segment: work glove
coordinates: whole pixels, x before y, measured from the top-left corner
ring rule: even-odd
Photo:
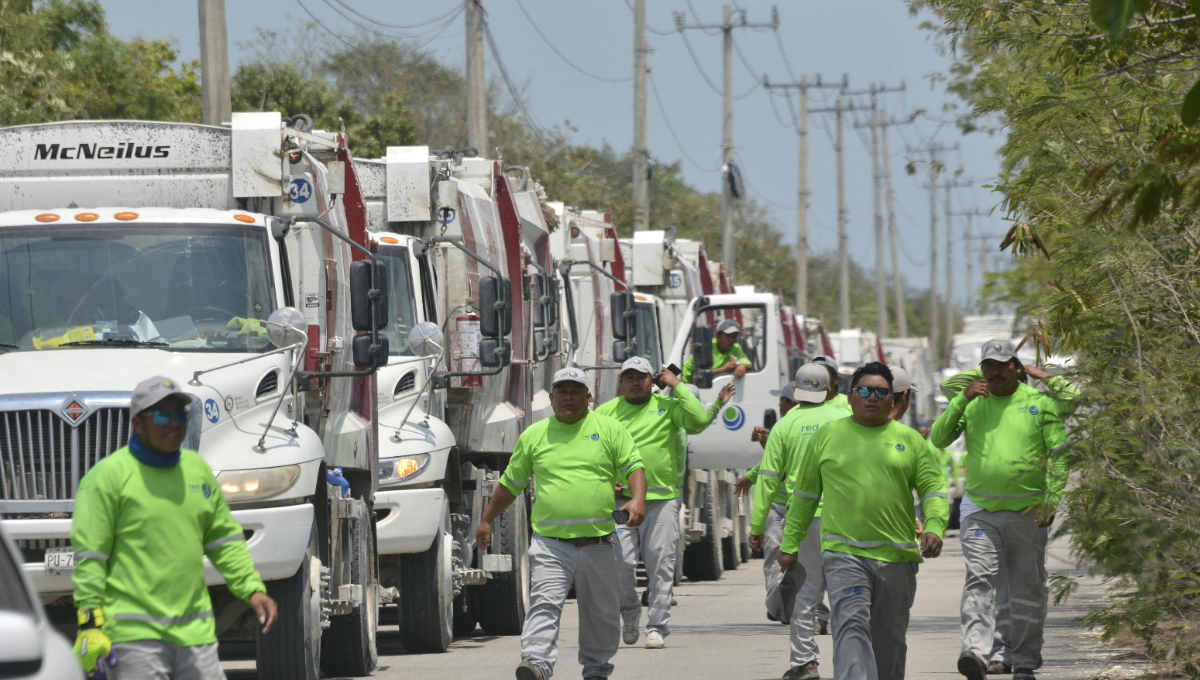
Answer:
[[[83,610],[78,611],[79,628],[73,651],[88,677],[98,680],[106,679],[108,670],[116,665],[117,661],[111,642],[99,626],[103,626],[104,618],[101,610]]]
[[[227,324],[227,329],[232,330],[237,330],[239,336],[250,335],[254,335],[263,339],[267,339],[267,333],[262,321],[258,319],[251,318],[233,317]]]

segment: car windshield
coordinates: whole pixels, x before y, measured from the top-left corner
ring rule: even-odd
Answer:
[[[0,536],[0,610],[16,611],[30,615],[35,615],[34,605],[25,587],[25,582],[20,575],[18,564],[13,554],[9,552],[7,545],[2,536]]]
[[[265,321],[274,308],[265,231],[220,225],[150,224],[73,226],[69,229],[40,227],[0,229],[0,343],[19,352],[97,346],[152,346],[190,351],[257,352],[268,348]]]
[[[407,345],[408,334],[418,322],[412,286],[412,280],[407,247],[380,246],[377,255],[378,260],[383,263],[387,272],[388,284],[388,300],[390,315],[387,326],[382,332],[388,339],[390,356],[411,356],[412,352]]]

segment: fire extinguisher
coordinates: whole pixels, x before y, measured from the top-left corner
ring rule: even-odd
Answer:
[[[458,365],[455,370],[462,371],[479,371],[481,367],[479,359],[480,343],[480,317],[473,313],[463,313],[456,316],[456,329],[458,336]],[[483,386],[482,376],[462,376],[457,379],[459,383],[457,387],[470,388],[479,388]]]

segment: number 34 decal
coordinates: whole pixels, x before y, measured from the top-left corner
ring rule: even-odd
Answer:
[[[293,179],[288,188],[288,195],[291,201],[302,204],[308,201],[312,196],[312,186],[310,182],[304,179]]]

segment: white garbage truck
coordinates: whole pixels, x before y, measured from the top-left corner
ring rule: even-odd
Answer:
[[[206,459],[245,534],[256,567],[279,606],[280,621],[270,634],[260,635],[252,611],[225,588],[221,577],[206,560],[206,572],[219,639],[255,644],[259,678],[316,680],[319,675],[363,676],[375,668],[378,595],[372,507],[380,469],[375,367],[384,361],[387,287],[367,248],[364,209],[345,135],[312,130],[307,116],[284,119],[279,113],[234,113],[231,127],[130,121],[77,121],[0,129],[0,143],[7,151],[0,167],[0,513],[7,531],[21,549],[24,570],[57,620],[73,626],[71,520],[78,482],[98,461],[126,444],[131,434],[130,396],[135,384],[155,375],[169,376],[196,398],[185,444]]]

